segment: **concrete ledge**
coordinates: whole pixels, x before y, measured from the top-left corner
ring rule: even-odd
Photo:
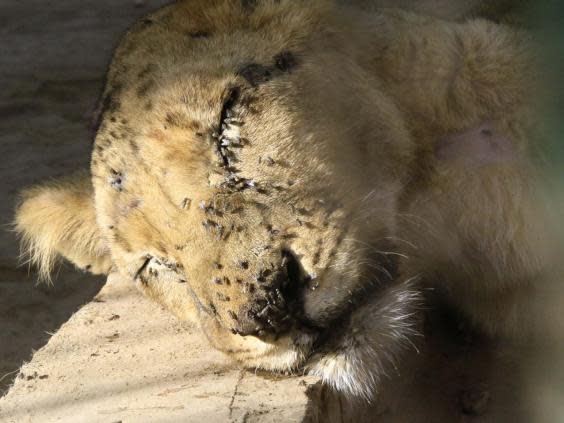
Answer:
[[[238,368],[218,352],[209,347],[196,328],[180,323],[159,307],[141,296],[131,282],[112,275],[93,302],[83,307],[53,336],[47,345],[36,353],[30,363],[24,365],[12,388],[0,401],[0,420],[4,422],[177,422],[182,421],[205,422],[287,422],[318,421],[318,412],[315,404],[322,395],[313,377],[280,378],[271,376],[261,376]]]
[[[515,347],[455,334],[441,324],[446,318],[439,314],[429,316],[425,338],[421,340],[418,354],[407,354],[396,372],[383,382],[379,394],[371,404],[347,399],[323,386],[314,377],[280,377],[241,370],[220,353],[210,347],[197,329],[181,323],[157,305],[144,298],[128,280],[112,275],[95,299],[77,312],[21,370],[13,386],[0,401],[0,423],[96,422],[109,423],[165,422],[239,422],[243,423],[272,422],[341,423],[467,422],[480,423],[553,421],[531,417],[538,411],[538,403],[551,403],[552,407],[542,407],[542,411],[562,412],[556,407],[561,380],[555,381],[555,387],[546,385],[546,371],[541,373],[537,354],[525,354]],[[552,362],[547,360],[547,368],[556,375]]]

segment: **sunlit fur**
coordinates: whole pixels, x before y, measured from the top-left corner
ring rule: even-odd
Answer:
[[[58,254],[95,273],[107,273],[111,268],[137,280],[139,289],[183,319],[198,321],[211,344],[245,365],[279,371],[307,369],[348,394],[371,398],[401,351],[414,336],[421,302],[419,287],[431,285],[482,329],[493,335],[525,334],[532,283],[545,266],[544,229],[536,208],[535,179],[530,158],[535,77],[526,37],[510,28],[479,20],[453,23],[393,10],[366,13],[320,0],[292,0],[245,2],[233,0],[196,0],[178,2],[137,23],[115,52],[102,102],[103,115],[92,153],[91,176],[78,176],[33,188],[24,195],[16,219],[26,255],[47,275]],[[258,304],[283,305],[275,278],[286,269],[288,253],[299,262],[303,286],[293,287],[300,308],[288,310],[290,326],[276,336],[239,336],[253,321],[248,311]],[[480,138],[501,142],[501,151]],[[420,285],[410,280],[419,275]]]
[[[93,205],[93,192],[89,174],[84,171],[66,178],[31,188],[22,193],[22,203],[18,210],[18,214],[16,228],[21,235],[23,259],[39,266],[41,279],[51,281],[51,271],[59,257],[63,256],[77,265],[94,273],[107,273],[112,265],[106,243],[100,236],[96,223],[95,211]]]

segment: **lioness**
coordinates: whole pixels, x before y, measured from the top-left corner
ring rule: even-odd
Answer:
[[[183,319],[197,321],[212,344],[246,366],[281,371],[307,369],[341,391],[369,398],[377,389],[380,378],[416,332],[423,287],[431,285],[481,329],[495,336],[521,332],[533,281],[544,268],[543,229],[536,209],[534,173],[530,160],[531,106],[535,87],[534,68],[525,36],[513,29],[482,20],[454,23],[394,10],[366,13],[325,0],[183,0],[160,10],[133,26],[116,50],[101,103],[101,117],[92,151],[90,171],[26,190],[16,220],[25,250],[47,278],[58,255],[93,273],[121,272],[135,280],[140,290]]]

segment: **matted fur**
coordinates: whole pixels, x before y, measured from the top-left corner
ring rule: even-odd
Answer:
[[[107,273],[111,267],[135,279],[141,291],[184,319],[198,321],[211,344],[245,365],[277,371],[308,369],[339,390],[370,399],[399,353],[416,332],[420,288],[408,281],[417,274],[480,327],[495,336],[526,332],[528,299],[546,262],[545,233],[537,206],[535,174],[531,163],[532,99],[535,89],[534,63],[526,34],[482,20],[454,23],[394,10],[381,10],[370,14],[322,0],[239,1],[235,0],[184,0],[165,8],[136,24],[122,40],[110,67],[102,104],[103,113],[92,154],[91,176],[78,176],[28,190],[17,213],[17,230],[22,234],[24,249],[45,276],[59,254],[88,271]]]

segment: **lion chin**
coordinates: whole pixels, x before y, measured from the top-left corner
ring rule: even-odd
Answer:
[[[340,316],[322,332],[296,332],[281,336],[273,342],[267,342],[256,337],[233,335],[222,327],[213,319],[201,319],[201,326],[211,344],[248,368],[253,368],[283,373],[305,373],[319,377],[326,384],[346,395],[371,401],[377,393],[382,378],[388,377],[390,369],[396,368],[396,363],[403,351],[415,347],[413,341],[419,334],[420,321],[417,316],[422,303],[422,298],[414,280],[410,279],[377,290],[376,295],[369,295],[348,312]]]

